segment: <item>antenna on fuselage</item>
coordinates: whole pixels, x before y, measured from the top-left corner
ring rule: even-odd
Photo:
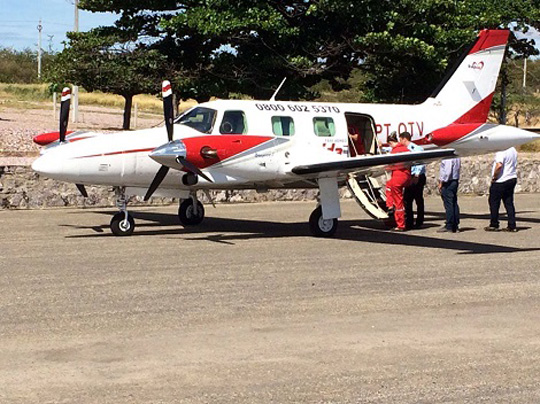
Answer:
[[[278,93],[285,82],[287,78],[288,77],[284,77],[284,78],[274,93],[270,99],[270,101],[275,101],[275,98]]]

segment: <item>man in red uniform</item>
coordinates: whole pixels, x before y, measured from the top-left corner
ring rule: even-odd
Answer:
[[[392,230],[397,231],[405,231],[405,223],[404,202],[403,198],[404,188],[410,183],[411,175],[410,168],[404,166],[400,164],[396,164],[390,168],[391,172],[391,179],[386,182],[386,204],[390,214],[393,210],[397,227]],[[392,147],[391,154],[405,152],[409,152],[408,148],[398,142],[397,135],[394,131],[389,135],[387,140],[391,147]]]

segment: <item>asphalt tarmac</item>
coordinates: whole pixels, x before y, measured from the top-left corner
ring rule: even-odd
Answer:
[[[296,202],[207,206],[207,217],[200,227],[185,229],[177,223],[176,206],[133,209],[137,227],[132,237],[113,237],[107,227],[114,209],[0,211],[1,238],[0,257],[0,403],[400,403],[540,403],[540,194],[516,195],[519,233],[484,233],[488,221],[486,197],[460,197],[463,233],[436,233],[443,222],[442,202],[436,197],[427,198],[427,228],[404,233],[391,233],[366,215],[351,201],[343,201],[343,216],[335,239],[311,238],[306,221],[315,203]]]

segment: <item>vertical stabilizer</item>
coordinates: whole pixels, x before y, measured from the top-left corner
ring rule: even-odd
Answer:
[[[477,39],[448,74],[426,103],[443,109],[445,117],[450,118],[450,122],[462,124],[469,123],[485,123],[487,119],[509,36],[509,30],[485,30],[480,32]]]

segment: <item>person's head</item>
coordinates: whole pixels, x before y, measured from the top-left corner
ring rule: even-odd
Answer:
[[[400,133],[399,138],[400,143],[404,144],[406,147],[411,141],[411,136],[409,132],[405,131]]]
[[[387,138],[387,142],[392,146],[393,146],[398,143],[398,139],[397,134],[395,131],[390,133]]]

